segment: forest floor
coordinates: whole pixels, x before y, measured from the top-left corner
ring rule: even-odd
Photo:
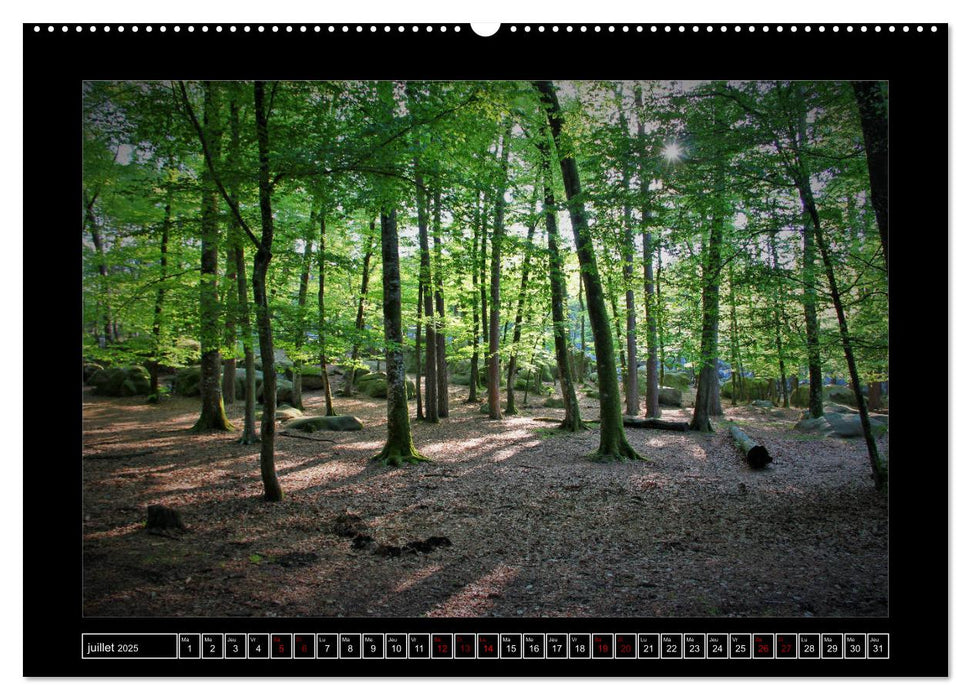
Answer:
[[[774,617],[883,616],[888,614],[888,500],[873,489],[864,442],[800,434],[791,429],[800,412],[726,406],[726,414],[767,447],[775,461],[764,472],[750,470],[733,445],[723,421],[713,435],[627,429],[628,440],[646,461],[598,464],[585,457],[598,446],[598,429],[562,435],[540,417],[560,418],[560,409],[534,407],[496,422],[464,402],[468,387],[451,386],[450,417],[437,425],[412,422],[415,445],[431,462],[391,470],[368,460],[384,446],[386,400],[335,397],[336,411],[360,417],[364,431],[313,433],[314,440],[277,437],[277,469],[286,500],[275,505],[262,501],[258,445],[238,446],[235,434],[190,434],[199,412],[199,399],[171,398],[150,406],[142,397],[118,399],[83,393],[83,613],[89,616],[552,617]],[[377,544],[397,546],[432,537],[447,537],[452,545],[391,558],[353,547],[351,539],[334,531],[344,513],[358,517]],[[162,504],[179,510],[189,530],[179,537],[150,536],[144,528],[147,505]],[[322,391],[305,392],[306,414],[322,415]],[[584,418],[597,418],[596,400],[581,397]],[[663,418],[689,421],[689,410],[668,409]],[[240,401],[226,410],[236,425],[243,425]]]

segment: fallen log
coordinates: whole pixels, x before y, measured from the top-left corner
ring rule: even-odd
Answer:
[[[759,444],[748,436],[739,428],[732,423],[729,427],[729,431],[736,445],[744,454],[749,465],[754,469],[761,469],[768,465],[772,460],[765,447]]]
[[[624,416],[623,422],[625,427],[674,431],[685,432],[689,430],[689,424],[686,422],[664,421],[659,419],[649,419],[632,416]]]
[[[336,444],[335,440],[323,438],[316,438],[308,436],[303,435],[299,435],[286,432],[281,432],[277,435],[284,437],[307,440],[312,441],[327,442]]]

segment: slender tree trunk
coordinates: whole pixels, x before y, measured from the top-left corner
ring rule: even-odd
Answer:
[[[254,261],[253,282],[260,350],[263,363],[263,410],[261,422],[261,441],[260,464],[265,500],[278,503],[284,496],[278,481],[275,469],[275,416],[277,395],[277,383],[271,322],[266,291],[266,276],[272,256],[273,228],[273,216],[271,200],[272,186],[270,182],[269,156],[268,117],[265,105],[265,82],[254,81],[254,96],[257,142],[259,158],[259,195],[262,235]]]
[[[416,186],[420,254],[420,282],[425,290],[424,299],[424,310],[426,330],[425,405],[425,420],[432,423],[439,422],[438,362],[437,357],[438,344],[435,324],[434,289],[428,238],[427,205],[423,178],[417,157],[414,162]]]
[[[434,207],[433,228],[433,238],[435,261],[434,268],[434,275],[435,305],[437,314],[436,341],[436,358],[438,401],[438,417],[447,419],[449,412],[448,377],[446,357],[445,332],[445,307],[443,283],[444,270],[442,260],[441,223],[441,191],[440,186],[436,185],[433,200]]]
[[[352,345],[351,362],[346,374],[342,391],[342,396],[351,396],[353,388],[357,362],[360,348],[360,338],[364,328],[364,308],[367,296],[370,274],[370,265],[375,238],[375,222],[372,218],[370,225],[370,234],[366,243],[366,249],[362,266],[362,277],[358,299],[358,305],[355,326],[356,335]]]
[[[889,135],[887,103],[883,96],[880,82],[868,81],[852,81],[853,87],[859,109],[869,172],[871,199],[881,240],[887,277],[889,277],[888,243],[889,231],[888,224],[889,184],[888,139]]]
[[[724,201],[724,163],[720,160],[716,167],[714,188],[716,201],[711,223],[711,232],[704,263],[702,303],[702,323],[701,356],[696,401],[690,429],[707,432],[713,430],[710,417],[722,414],[719,396],[720,387],[717,369],[718,353],[719,289],[721,266],[721,252],[724,224],[726,217]]]
[[[236,355],[235,357],[237,338],[237,315],[234,311],[236,306],[236,272],[232,241],[227,236],[225,287],[223,298],[224,312],[224,346],[230,350],[230,356],[223,358],[222,377],[222,392],[224,405],[235,404]]]
[[[421,382],[422,374],[422,359],[421,350],[422,342],[421,338],[422,334],[422,320],[424,293],[424,285],[422,281],[419,282],[417,309],[416,338],[416,420],[423,420],[424,418],[422,395],[422,386]]]
[[[656,252],[657,265],[655,279],[655,307],[657,323],[657,328],[664,328],[664,309],[662,293],[662,263],[661,246],[658,244]],[[659,386],[664,386],[665,360],[664,336],[659,331],[658,336],[658,359],[659,375],[658,382]]]
[[[404,463],[413,463],[427,460],[417,452],[413,444],[408,411],[404,363],[402,347],[401,308],[401,291],[396,210],[381,213],[381,240],[383,279],[383,307],[388,391],[387,406],[387,441],[383,450],[374,458],[390,466],[398,466]]]
[[[622,189],[624,197],[623,210],[623,235],[622,248],[623,266],[622,271],[625,294],[626,328],[626,368],[625,387],[626,415],[636,416],[639,412],[638,379],[637,368],[636,309],[634,289],[633,266],[635,247],[632,223],[632,213],[629,201],[630,175],[629,160],[625,158],[622,171]],[[622,133],[627,137],[629,130],[626,113],[622,101],[622,94],[618,93],[619,121]]]
[[[318,285],[317,299],[318,303],[317,332],[320,350],[319,361],[325,400],[325,415],[330,416],[336,415],[333,404],[332,392],[329,377],[325,338],[325,326],[326,268],[325,263],[326,241],[326,213],[322,206],[319,215],[320,234],[317,259]]]
[[[737,318],[734,270],[733,264],[729,268],[729,293],[730,315],[730,341],[732,368],[731,372],[732,390],[731,406],[737,405],[742,382],[742,369]]]
[[[233,427],[226,417],[221,389],[220,332],[219,326],[218,265],[219,236],[218,225],[218,195],[212,176],[208,171],[204,171],[201,210],[200,338],[202,351],[200,389],[202,404],[200,416],[192,429],[197,432],[214,431],[231,431]],[[213,159],[218,161],[220,137],[218,123],[218,109],[213,86],[207,81],[204,85],[204,106],[203,127],[206,132]]]
[[[530,222],[528,226],[525,251],[519,292],[517,300],[517,306],[514,324],[513,344],[510,353],[507,371],[507,400],[505,412],[508,415],[517,414],[514,391],[516,380],[517,353],[522,331],[523,317],[532,253],[532,242],[536,227],[535,208],[535,200],[530,203]]]
[[[586,293],[597,358],[600,399],[600,444],[594,456],[600,459],[639,459],[638,455],[628,444],[624,430],[611,331],[591,236],[582,199],[582,191],[576,162],[567,135],[563,133],[561,111],[553,84],[549,81],[533,82],[540,93],[559,158],[576,245]]]
[[[156,295],[153,317],[152,335],[153,339],[153,358],[150,369],[150,400],[158,402],[159,398],[159,367],[161,358],[162,342],[161,334],[163,305],[165,294],[165,288],[163,284],[159,284]],[[171,226],[171,192],[169,192],[166,199],[160,245],[159,274],[160,279],[164,279],[166,275],[168,262],[168,245]]]
[[[232,254],[235,271],[237,299],[236,310],[236,324],[242,337],[245,373],[244,400],[244,426],[243,433],[239,440],[240,444],[250,445],[260,441],[255,426],[256,384],[255,354],[253,344],[253,334],[248,296],[248,288],[243,245],[244,237],[238,221],[233,217],[230,225],[229,234],[232,241]],[[240,134],[239,105],[234,93],[230,101],[230,148],[227,158],[227,165],[234,169],[238,166],[240,150]],[[235,184],[232,184],[228,193],[231,208],[238,210],[238,196]]]
[[[882,409],[882,398],[881,383],[878,381],[871,381],[868,385],[868,408],[870,411],[874,411]]]
[[[473,350],[470,365],[469,394],[466,403],[478,403],[479,340],[479,321],[478,304],[479,285],[478,264],[480,232],[480,227],[484,218],[482,214],[482,208],[479,195],[477,193],[473,231],[473,245],[471,257],[472,285],[472,303],[473,331],[472,336]]]
[[[487,211],[489,204],[488,194],[484,194],[479,267],[479,292],[480,314],[482,326],[482,346],[484,351],[483,364],[484,371],[488,366],[488,350],[490,346],[490,322],[488,312],[488,300],[489,296],[487,286],[487,262],[490,258],[487,250],[490,237],[487,230],[489,217]],[[486,390],[489,385],[486,380]]]
[[[98,264],[98,268],[101,303],[104,307],[104,312],[102,320],[103,330],[103,341],[99,344],[103,347],[111,341],[111,313],[108,298],[110,291],[107,280],[108,274],[104,246],[98,221],[94,211],[94,206],[98,196],[96,192],[90,199],[86,198],[85,207],[85,217],[90,230]]]
[[[552,183],[552,166],[548,144],[540,140],[538,144],[542,156],[543,178],[543,196],[549,265],[551,300],[555,352],[562,397],[564,402],[564,418],[560,425],[561,429],[572,433],[586,428],[581,419],[574,384],[575,380],[567,341],[569,333],[564,307],[568,298],[566,283],[559,247],[560,243]]]
[[[295,354],[300,355],[306,336],[305,317],[310,271],[313,260],[313,246],[311,236],[306,237],[299,282],[297,304],[297,320],[294,340]],[[303,410],[302,395],[302,376],[304,361],[298,357],[294,362],[292,385],[292,405],[296,408]]]
[[[641,205],[640,214],[642,234],[645,318],[647,330],[647,345],[645,413],[647,418],[660,418],[658,364],[657,301],[659,294],[655,294],[654,272],[652,261],[654,244],[650,223],[649,193],[650,173],[648,168],[647,149],[643,112],[642,90],[638,84],[634,91],[635,105],[638,116],[637,123],[639,192]]]
[[[499,355],[500,295],[502,242],[504,235],[504,217],[506,181],[508,174],[508,166],[512,125],[511,121],[505,130],[500,158],[502,170],[500,184],[497,188],[495,203],[495,216],[491,247],[490,305],[489,356],[489,379],[488,384],[489,418],[495,420],[502,419],[500,399],[500,359]]]
[[[781,326],[780,306],[784,303],[785,297],[779,267],[777,249],[775,243],[775,231],[769,233],[769,241],[772,269],[777,282],[776,291],[777,297],[774,305],[774,320],[775,340],[779,370],[779,387],[782,401],[785,408],[790,408],[789,395],[787,388],[787,374],[784,357]]]

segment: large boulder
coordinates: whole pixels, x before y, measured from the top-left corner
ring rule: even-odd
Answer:
[[[300,369],[302,390],[318,390],[323,388],[323,381],[320,366],[316,364],[303,364]],[[296,371],[296,366],[292,367],[287,367],[285,371],[285,375],[287,379],[292,381]]]
[[[790,394],[789,400],[790,406],[795,407],[804,408],[809,406],[809,384],[796,387]]]
[[[237,367],[235,378],[235,398],[241,400],[245,398],[245,389],[246,373],[245,368]],[[263,374],[260,370],[255,370],[254,372],[255,382],[257,386],[262,382]]]
[[[201,371],[201,367],[195,366],[182,369],[176,373],[173,386],[173,392],[178,395],[185,396],[200,396]]]
[[[354,431],[363,429],[363,425],[359,419],[353,416],[344,415],[340,416],[318,416],[298,418],[288,421],[286,425],[286,430],[299,430],[304,432],[327,431]]]
[[[775,379],[757,378],[743,377],[739,380],[738,391],[739,394],[735,401],[744,402],[755,400],[774,400],[776,397]],[[720,393],[722,398],[728,399],[732,399],[734,394],[735,389],[731,381],[728,381],[722,385]]]
[[[794,427],[797,431],[808,433],[819,433],[824,434],[829,432],[830,428],[829,422],[823,417],[815,418],[805,417],[796,423]]]
[[[277,389],[277,403],[293,403],[293,383],[279,375],[276,377]],[[257,401],[262,403],[264,395],[263,388],[263,383],[262,378],[257,381]]]
[[[549,397],[543,402],[542,406],[549,408],[564,408],[564,399],[560,397]]]
[[[372,398],[387,398],[388,392],[388,386],[387,379],[379,377],[363,383],[359,384],[359,390]],[[415,398],[415,383],[411,380],[406,380],[406,385],[407,397],[409,400]]]
[[[658,401],[660,405],[675,407],[682,407],[683,395],[681,391],[677,389],[668,387],[660,387],[658,395]]]
[[[859,414],[833,413],[828,413],[823,416],[831,426],[833,435],[846,438],[863,437],[863,428]],[[870,416],[871,430],[874,435],[880,436],[889,429],[889,416]]]
[[[90,380],[96,373],[105,369],[101,364],[94,362],[86,362],[83,366],[83,382],[86,384],[91,384]]]
[[[276,417],[277,421],[284,422],[292,421],[303,417],[303,413],[301,410],[286,404],[282,404],[276,408]]]
[[[823,388],[823,398],[828,401],[850,407],[856,408],[857,406],[855,394],[850,386],[832,385],[828,385]]]
[[[673,371],[666,371],[663,378],[662,386],[677,389],[683,392],[687,391],[691,386],[691,381],[687,374]]]
[[[148,371],[143,366],[131,366],[129,367],[118,367],[100,370],[93,373],[89,381],[94,388],[94,393],[101,395],[126,397],[140,395],[147,395],[150,390],[150,379]]]

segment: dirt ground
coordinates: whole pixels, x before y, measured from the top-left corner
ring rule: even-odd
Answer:
[[[884,616],[888,614],[888,500],[872,488],[864,442],[803,435],[791,429],[799,413],[726,406],[726,415],[767,447],[774,460],[766,471],[751,471],[731,442],[724,423],[711,435],[627,429],[628,440],[646,461],[604,464],[585,459],[597,447],[598,430],[562,436],[539,417],[560,417],[561,409],[541,408],[535,397],[523,414],[493,422],[464,400],[469,388],[453,386],[450,418],[437,425],[412,422],[416,447],[433,462],[391,470],[369,461],[385,441],[385,400],[335,397],[337,412],[359,416],[366,427],[361,432],[313,433],[314,440],[277,437],[277,469],[286,497],[281,504],[263,502],[257,445],[241,447],[233,434],[194,435],[188,431],[198,416],[199,399],[170,398],[159,405],[83,393],[83,613],[88,616],[433,617],[754,617]],[[376,544],[395,546],[441,536],[452,543],[429,552],[389,557],[353,547],[351,539],[335,532],[334,524],[345,513],[359,517]],[[143,526],[150,503],[178,508],[189,530],[179,538],[149,535]],[[307,414],[323,414],[323,395],[306,392]],[[597,418],[596,400],[581,398],[584,418]],[[670,409],[663,418],[689,420],[688,410]],[[226,412],[241,427],[242,406],[238,402]]]

